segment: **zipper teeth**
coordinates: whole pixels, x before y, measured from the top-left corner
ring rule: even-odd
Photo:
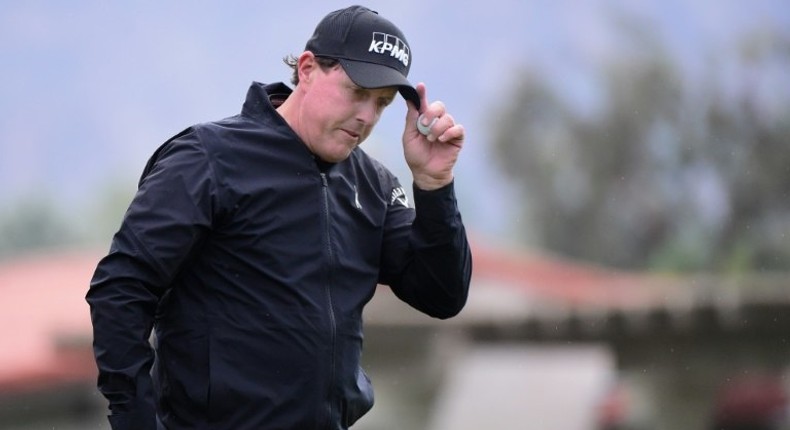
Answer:
[[[325,173],[321,173],[322,186],[324,209],[326,244],[329,263],[327,279],[325,286],[330,321],[331,337],[330,374],[328,391],[329,405],[328,424],[331,425],[332,415],[333,410],[332,405],[332,393],[334,388],[336,367],[336,333],[337,329],[336,324],[336,318],[332,299],[331,286],[334,270],[334,254],[332,248],[329,207],[328,179]]]

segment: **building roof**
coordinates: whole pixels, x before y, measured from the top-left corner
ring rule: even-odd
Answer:
[[[790,289],[786,288],[787,275],[779,274],[736,279],[705,276],[652,275],[619,271],[549,256],[545,253],[495,246],[479,241],[472,241],[474,268],[469,301],[461,315],[441,324],[451,326],[514,327],[541,324],[553,330],[571,320],[586,320],[585,326],[603,330],[619,317],[633,318],[638,323],[646,315],[657,312],[671,315],[680,326],[687,323],[689,314],[698,309],[717,309],[725,320],[747,305],[790,305]],[[0,262],[0,334],[5,344],[0,350],[0,393],[95,378],[96,371],[91,349],[92,333],[88,306],[84,297],[94,270],[103,253],[89,250],[62,250],[15,257]],[[398,301],[387,287],[381,287],[365,311],[365,323],[374,325],[435,324],[436,322]]]
[[[98,254],[92,252],[68,251],[20,256],[0,262],[0,333],[4,346],[0,350],[0,394],[23,390],[30,390],[92,378],[95,374],[95,366],[90,350],[91,328],[88,306],[84,299],[93,270],[98,260]]]

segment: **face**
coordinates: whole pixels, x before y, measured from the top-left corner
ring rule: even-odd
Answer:
[[[299,111],[299,134],[313,153],[325,161],[338,162],[347,158],[353,149],[366,139],[380,118],[384,110],[393,100],[397,92],[396,88],[368,89],[362,88],[353,83],[340,65],[324,71],[313,61],[314,65],[306,68],[305,75],[300,75],[300,85],[304,92]]]

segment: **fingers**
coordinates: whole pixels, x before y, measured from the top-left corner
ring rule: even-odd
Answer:
[[[437,141],[442,142],[459,143],[463,140],[464,134],[464,127],[460,124],[456,123],[452,115],[446,112],[444,104],[440,102],[433,102],[425,112],[418,117],[418,121],[417,128],[419,132],[426,136],[427,140],[432,142]]]
[[[427,89],[424,83],[420,82],[414,87],[420,99],[420,113],[425,111],[426,106],[428,106],[427,93]]]
[[[413,119],[418,132],[426,136],[428,141],[448,142],[460,147],[463,141],[464,135],[464,129],[462,125],[456,123],[452,115],[448,114],[445,104],[441,101],[435,101],[429,104],[427,96],[427,90],[424,83],[419,83],[415,88],[421,100],[421,106],[419,112],[413,112],[410,108],[408,117]]]
[[[426,104],[422,112],[417,119],[417,129],[424,135],[429,136],[433,130],[435,136],[439,136],[435,132],[439,130],[435,128],[437,125],[442,126],[441,122],[446,122],[446,119],[442,119],[446,116],[446,106],[440,101],[436,101],[428,105]],[[452,117],[448,118],[452,121]]]
[[[438,137],[438,141],[451,144],[459,148],[461,148],[463,145],[465,134],[465,130],[462,124],[455,124],[446,130],[440,135]]]

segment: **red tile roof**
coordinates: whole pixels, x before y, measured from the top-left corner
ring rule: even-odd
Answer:
[[[99,257],[97,253],[85,252],[67,252],[63,253],[48,253],[11,258],[0,262],[0,339],[4,340],[0,351],[0,393],[22,390],[34,390],[40,387],[83,380],[95,376],[95,368],[90,347],[91,326],[88,306],[84,299],[92,274]]]
[[[88,306],[84,299],[92,273],[102,253],[87,251],[63,251],[21,256],[0,262],[0,337],[4,342],[4,347],[0,349],[0,393],[50,384],[94,378],[95,370],[91,349],[91,326]],[[538,295],[545,299],[576,305],[593,305],[605,302],[609,305],[628,305],[645,300],[645,290],[627,287],[634,282],[635,276],[547,257],[538,253],[511,252],[498,248],[474,244],[474,279],[498,280],[498,285],[505,285],[518,295]]]

